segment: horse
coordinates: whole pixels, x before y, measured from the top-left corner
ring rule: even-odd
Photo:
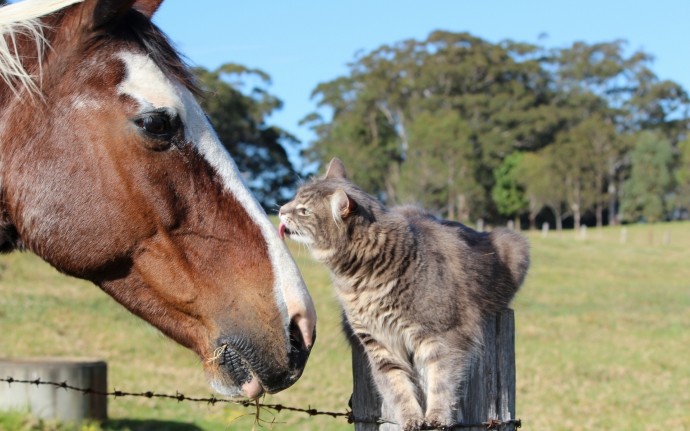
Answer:
[[[160,29],[150,21],[163,0],[27,0],[0,8],[0,234],[0,250],[6,252],[17,249],[31,251],[63,273],[93,282],[126,308],[199,356],[211,387],[223,396],[255,398],[266,392],[275,393],[292,385],[301,375],[315,339],[315,309],[298,268],[267,215],[250,192],[238,168],[217,137],[195,97],[199,92],[189,68]]]

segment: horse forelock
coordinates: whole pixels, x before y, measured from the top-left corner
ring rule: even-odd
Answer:
[[[41,19],[42,18],[74,4],[83,2],[83,0],[28,0],[0,7],[0,77],[11,90],[16,94],[23,89],[33,96],[40,92],[41,69],[39,61],[39,71],[36,76],[26,70],[22,61],[22,53],[18,52],[17,37],[23,37],[34,42],[36,58],[41,59],[44,53],[50,46],[45,36],[45,27]]]
[[[26,0],[12,4],[0,8],[0,78],[15,95],[24,90],[31,96],[40,95],[43,70],[42,60],[46,52],[52,48],[45,31],[51,28],[43,19],[72,5],[85,2],[83,0]],[[164,33],[146,17],[135,10],[130,10],[110,32],[116,33],[116,39],[126,42],[133,42],[141,47],[154,62],[166,73],[182,83],[194,94],[201,94],[185,60],[175,48]],[[94,32],[93,38],[86,40],[84,50],[100,49],[102,41],[111,40],[111,33]],[[21,52],[17,38],[22,38],[34,46],[32,52]],[[26,68],[23,60],[24,56],[37,61],[37,71],[33,73]]]

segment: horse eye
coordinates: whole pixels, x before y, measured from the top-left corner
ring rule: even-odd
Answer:
[[[141,127],[147,132],[156,135],[163,135],[169,133],[170,129],[170,122],[166,117],[155,115],[157,116],[150,116],[143,119]]]
[[[151,112],[134,119],[134,123],[143,131],[150,136],[157,139],[170,139],[178,129],[179,123],[177,117],[172,117],[168,114],[164,112]]]

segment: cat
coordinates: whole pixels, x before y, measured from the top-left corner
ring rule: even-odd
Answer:
[[[310,181],[299,188],[294,199],[279,209],[280,234],[307,245],[315,258],[327,265],[332,274],[334,288],[350,332],[365,350],[376,386],[385,403],[393,408],[394,420],[406,431],[416,430],[422,427],[446,427],[454,424],[456,394],[469,358],[482,341],[482,319],[507,307],[525,278],[529,263],[529,244],[525,238],[511,230],[497,229],[490,233],[479,233],[459,223],[438,219],[421,209],[409,205],[388,209],[349,180],[342,162],[335,157],[330,163],[325,176]]]

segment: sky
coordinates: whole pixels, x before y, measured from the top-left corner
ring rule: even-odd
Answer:
[[[237,63],[266,72],[273,78],[268,91],[285,102],[283,108],[269,118],[269,123],[279,126],[295,135],[306,144],[315,137],[309,129],[298,125],[300,119],[316,109],[316,101],[309,97],[319,83],[347,74],[347,65],[359,50],[370,51],[380,46],[411,38],[422,40],[436,29],[470,33],[494,43],[507,39],[553,48],[567,46],[577,40],[592,43],[626,39],[631,53],[639,48],[654,56],[653,70],[660,79],[670,79],[690,90],[690,0],[473,0],[366,0],[335,1],[297,0],[288,1],[250,0],[241,2],[233,0],[165,0],[153,20],[171,39],[192,65],[213,69],[224,63]]]

